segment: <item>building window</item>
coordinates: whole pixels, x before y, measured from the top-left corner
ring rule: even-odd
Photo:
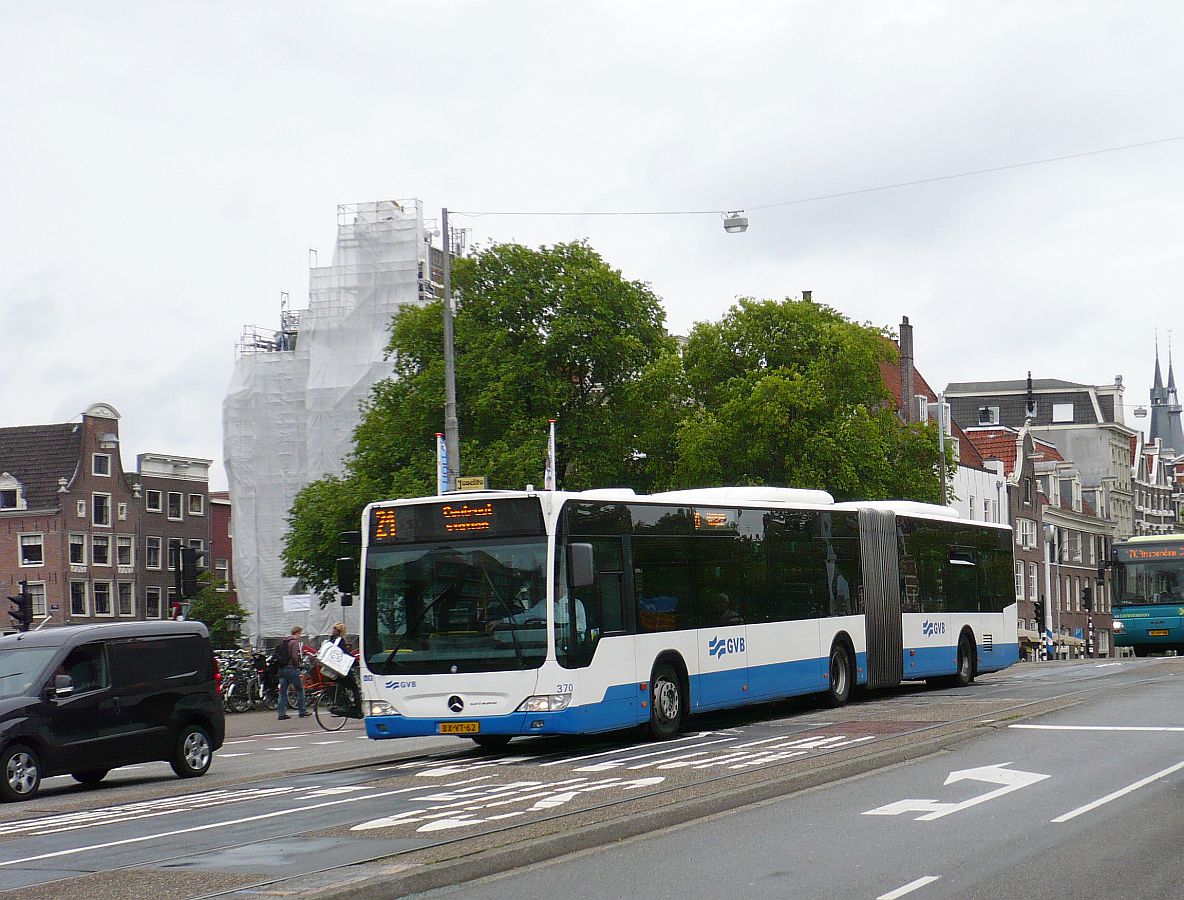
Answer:
[[[43,534],[21,534],[19,538],[20,562],[21,567],[43,565],[44,559]]]
[[[1029,600],[1036,602],[1038,597],[1038,567],[1036,563],[1030,561],[1029,566]]]
[[[153,619],[159,619],[161,616],[161,588],[157,586],[154,586],[145,588],[145,612],[146,618]]]
[[[217,558],[215,561],[214,571],[217,584],[216,590],[222,592],[229,591],[229,560],[225,558]]]
[[[1015,593],[1017,601],[1023,599],[1024,595],[1024,568],[1022,562],[1018,561],[1015,564]]]
[[[1054,403],[1052,406],[1052,419],[1053,423],[1072,423],[1074,420],[1074,408],[1073,403]]]
[[[200,494],[188,494],[188,511],[191,516],[204,516],[204,495]]]
[[[28,582],[26,586],[29,593],[32,599],[32,612],[34,617],[39,618],[43,618],[48,615],[46,597],[46,586],[44,582]]]
[[[134,565],[134,537],[130,535],[118,535],[116,538],[116,565],[123,566],[129,567]]]
[[[1026,504],[1032,504],[1032,491],[1033,487],[1031,478],[1024,478],[1024,498],[1023,502]]]
[[[111,498],[110,494],[102,494],[96,493],[92,495],[92,523],[97,526],[111,526]]]
[[[86,509],[86,503],[83,499],[76,502],[76,515],[80,518],[85,518],[87,514]]]
[[[190,539],[188,542],[188,546],[193,549],[200,551],[204,550],[204,540],[200,539]]]
[[[0,509],[15,509],[20,507],[20,497],[19,488],[14,487],[0,489]]]
[[[118,615],[122,617],[129,617],[134,616],[133,584],[129,582],[119,582],[117,585],[117,593]]]
[[[167,552],[168,556],[167,563],[169,570],[176,570],[179,565],[180,550],[182,546],[182,540],[179,538],[168,538]]]
[[[87,583],[84,581],[70,581],[70,612],[72,616],[89,616]]]
[[[1023,548],[1028,549],[1036,548],[1036,521],[1023,518],[1017,518],[1018,531],[1017,532],[1017,544]]]
[[[152,490],[150,489],[145,491],[145,510],[151,512],[159,512],[163,511],[162,494],[161,490]]]
[[[169,492],[167,495],[167,516],[170,520],[174,520],[178,521],[182,519],[182,494],[179,492]]]
[[[68,538],[69,544],[69,563],[72,565],[86,565],[87,560],[86,541],[86,535],[82,533],[70,533]]]
[[[159,570],[161,567],[161,554],[162,538],[149,536],[145,540],[145,568]]]
[[[96,534],[92,536],[92,556],[93,564],[97,566],[110,566],[110,536],[103,534]]]
[[[96,453],[92,455],[92,473],[97,476],[104,476],[109,477],[111,473],[111,456],[107,454]]]
[[[117,503],[117,519],[120,521],[126,521],[127,517],[127,504],[123,502]]]
[[[97,616],[113,616],[111,583],[104,581],[96,581],[92,585],[94,606],[94,614]]]

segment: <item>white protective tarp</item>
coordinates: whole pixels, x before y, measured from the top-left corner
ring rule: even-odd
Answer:
[[[255,641],[286,635],[294,624],[304,626],[307,636],[326,635],[334,621],[344,620],[352,633],[358,632],[357,605],[344,609],[336,601],[322,610],[316,601],[305,611],[285,608],[284,597],[306,592],[296,579],[283,577],[281,556],[288,514],[297,492],[313,480],[343,471],[342,460],[352,448],[352,433],[360,418],[359,408],[375,383],[391,374],[391,364],[383,358],[392,316],[403,303],[424,303],[420,285],[429,273],[421,204],[413,199],[339,206],[337,242],[331,266],[310,268],[309,308],[286,318],[288,326],[260,341],[258,328],[249,342],[245,336],[223,406],[224,456],[233,511],[234,579],[240,603],[248,613],[243,632]]]

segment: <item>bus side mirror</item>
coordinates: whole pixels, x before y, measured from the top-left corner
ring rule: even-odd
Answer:
[[[354,557],[339,557],[336,562],[337,578],[337,590],[342,596],[342,606],[352,605],[352,595],[357,579],[357,565]],[[345,602],[348,595],[350,602]]]
[[[577,588],[591,586],[595,581],[595,573],[594,554],[592,545],[588,543],[573,543],[568,546],[569,561],[569,574],[572,586]]]

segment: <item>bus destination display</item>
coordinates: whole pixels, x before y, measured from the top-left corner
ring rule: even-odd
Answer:
[[[1171,561],[1179,561],[1184,560],[1184,546],[1149,546],[1145,547],[1133,546],[1115,546],[1113,550],[1116,560],[1123,563],[1140,562]]]
[[[541,505],[536,500],[515,498],[502,500],[454,501],[424,505],[375,508],[371,511],[369,534],[370,544],[401,543],[484,537],[518,537],[544,534]]]

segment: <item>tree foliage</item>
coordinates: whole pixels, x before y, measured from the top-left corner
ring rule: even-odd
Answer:
[[[759,301],[744,298],[717,323],[699,323],[690,334],[683,356],[691,407],[678,430],[675,480],[684,485],[771,484],[824,489],[841,499],[902,497],[937,502],[938,486],[934,466],[938,458],[935,435],[926,426],[906,427],[900,423],[880,373],[880,363],[897,363],[897,349],[882,330],[850,322],[834,309],[809,301]]]
[[[207,626],[214,649],[230,649],[236,647],[241,633],[242,622],[250,613],[242,609],[237,602],[226,592],[217,589],[225,583],[215,580],[207,575],[204,584],[197,594],[190,600],[186,616],[187,620],[201,622]]]

